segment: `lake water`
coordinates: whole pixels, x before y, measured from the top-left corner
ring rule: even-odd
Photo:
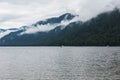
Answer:
[[[120,47],[61,47],[17,47],[1,47],[0,50],[0,80],[120,80]]]

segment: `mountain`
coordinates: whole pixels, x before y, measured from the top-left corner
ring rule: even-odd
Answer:
[[[75,23],[72,24],[73,26],[71,32],[65,32],[69,30],[66,29],[69,28],[71,25],[71,24],[69,25],[62,31],[56,36],[62,37],[61,39],[59,38],[53,43],[51,43],[55,45],[59,45],[74,46],[72,45],[77,46],[108,46],[106,45],[113,46],[120,46],[120,10],[118,9],[116,9],[110,12],[107,12],[100,14],[96,17],[92,18],[92,19],[85,22],[81,25],[78,23],[77,24]],[[62,35],[64,34],[64,36],[60,36]]]
[[[68,46],[108,46],[106,45],[112,46],[116,46],[120,45],[120,13],[119,9],[115,9],[115,10],[107,12],[102,13],[95,17],[85,22],[79,21],[71,21],[71,18],[67,18],[66,16],[62,15],[63,17],[51,18],[51,22],[50,19],[47,19],[41,22],[42,21],[37,22],[36,25],[29,27],[24,27],[24,29],[19,29],[18,31],[14,32],[12,32],[8,35],[7,35],[1,39],[0,40],[0,45],[3,46],[59,46],[63,45]],[[34,33],[30,34],[26,33],[22,33],[27,31],[27,29],[32,28],[30,27],[40,29],[41,26],[39,27],[38,25],[49,25],[47,24],[53,25],[54,23],[55,27],[54,28],[49,30],[50,31],[38,31]],[[70,21],[65,25],[60,25],[61,23],[63,21],[67,21],[65,20]],[[54,19],[58,19],[58,20],[54,22]],[[60,24],[59,25],[55,25],[58,24]],[[53,26],[48,26],[51,27]]]
[[[45,32],[55,28],[57,26],[64,25],[64,26],[70,23],[70,21],[74,19],[77,15],[75,15],[68,13],[66,13],[58,17],[49,18],[44,20],[39,21],[34,24],[27,26],[23,26],[19,28],[15,28],[5,29],[0,29],[0,33],[1,33],[3,34],[0,34],[1,35],[3,35],[4,34],[5,37],[7,34],[6,35],[4,33],[10,32],[8,33],[15,31],[22,31],[21,34],[31,34],[39,32]]]
[[[9,34],[12,32],[14,32],[18,30],[17,28],[12,28],[8,29],[0,29],[0,39]]]
[[[24,31],[24,32],[20,34],[31,34],[39,32],[47,32],[53,29],[58,26],[65,26],[71,22],[73,19],[74,21],[74,17],[75,18],[79,15],[75,15],[68,13],[66,13],[58,17],[56,17],[50,18],[36,22],[36,23],[29,26],[24,26],[19,29],[23,29]]]
[[[1,29],[0,28],[0,33],[5,32],[7,30]]]
[[[42,37],[44,36],[40,36],[40,35],[44,35],[51,30],[56,28],[57,26],[61,26],[61,29],[65,28],[65,26],[71,22],[76,16],[77,18],[77,15],[75,15],[68,13],[66,13],[58,17],[55,17],[40,21],[39,21],[36,23],[29,26],[23,26],[17,29],[15,28],[5,30],[7,31],[1,34],[0,35],[2,35],[2,37],[0,37],[1,38],[0,41],[0,45],[25,45],[23,44],[27,45],[32,43],[30,42],[35,42],[35,44],[38,37]],[[38,35],[39,33],[41,34],[39,35]],[[13,31],[14,29],[14,33]],[[35,36],[37,37],[34,37]]]
[[[56,24],[61,23],[64,19],[64,21],[68,21],[72,19],[76,16],[78,15],[74,15],[69,13],[66,13],[58,17],[50,18],[42,21],[38,21],[36,24],[32,24],[35,26],[39,25],[52,24]]]

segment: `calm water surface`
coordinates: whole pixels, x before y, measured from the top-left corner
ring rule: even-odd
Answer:
[[[120,80],[120,47],[61,47],[63,48],[57,47],[13,47],[1,47],[0,50],[0,80]]]

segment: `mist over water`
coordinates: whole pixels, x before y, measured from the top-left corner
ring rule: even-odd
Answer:
[[[120,47],[61,47],[63,48],[57,47],[5,47],[1,47],[0,50],[0,80],[119,80],[120,78]]]

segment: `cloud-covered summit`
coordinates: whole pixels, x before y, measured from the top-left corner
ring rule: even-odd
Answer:
[[[69,12],[73,13],[78,14],[80,15],[80,19],[82,20],[86,20],[91,18],[104,11],[108,11],[111,10],[116,7],[119,7],[120,3],[120,0],[0,0],[0,28],[4,28],[19,27],[24,25],[28,25],[32,23],[41,20],[39,19],[44,19],[48,17],[58,16],[59,15],[64,13]]]

